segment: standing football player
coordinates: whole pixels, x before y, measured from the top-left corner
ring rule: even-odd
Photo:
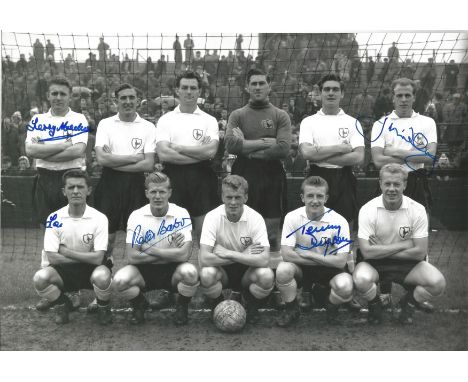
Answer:
[[[249,191],[247,204],[256,211],[260,213],[265,220],[271,251],[278,254],[276,261],[279,261],[280,233],[280,222],[286,211],[286,176],[281,160],[286,158],[289,153],[291,141],[291,123],[288,114],[272,105],[269,101],[269,94],[271,89],[269,76],[259,69],[252,69],[247,74],[247,90],[250,96],[248,104],[241,108],[233,111],[229,117],[225,139],[226,148],[229,153],[238,155],[232,168],[232,173],[244,177],[249,185]]]

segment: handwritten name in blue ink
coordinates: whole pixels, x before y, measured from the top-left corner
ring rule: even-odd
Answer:
[[[55,227],[59,228],[62,227],[63,224],[58,221],[57,218],[57,214],[55,214],[50,216],[50,220],[46,221],[45,229],[46,228],[51,228]]]
[[[318,247],[325,247],[324,256],[328,254],[329,247],[339,245],[345,243],[329,252],[330,255],[336,252],[340,249],[347,246],[352,243],[352,240],[341,236],[341,226],[337,225],[326,225],[328,226],[317,227],[309,226],[307,229],[303,228],[301,233],[311,237],[311,246],[304,246],[296,243],[296,247],[303,250],[309,250]],[[325,232],[329,230],[337,230],[334,236],[330,238],[328,237],[323,237],[319,240],[315,237],[314,233]]]
[[[296,243],[296,248],[304,250],[309,250],[313,248],[325,246],[324,256],[326,256],[328,252],[329,246],[338,245],[344,242],[345,244],[331,251],[329,254],[332,254],[336,252],[340,249],[352,243],[353,241],[346,238],[340,236],[341,226],[337,225],[329,225],[320,227],[316,227],[312,226],[307,227],[311,222],[321,218],[324,215],[333,210],[328,208],[324,213],[313,218],[287,235],[286,238],[288,238],[292,235],[301,230],[301,234],[311,236],[311,246],[307,247]],[[324,232],[330,229],[337,229],[337,235],[332,238],[322,238],[318,240],[313,233]]]
[[[394,127],[392,122],[388,127],[388,131],[393,132],[397,135],[396,136],[402,139],[413,147],[417,150],[421,152],[421,154],[415,154],[407,156],[404,160],[406,165],[413,170],[417,170],[409,163],[410,158],[425,156],[431,158],[432,162],[432,172],[437,162],[437,157],[429,152],[427,147],[429,142],[425,135],[421,133],[415,133],[412,127],[409,128],[411,134],[407,135],[402,134],[405,130],[404,128],[400,133],[398,129]],[[383,122],[377,121],[382,125],[380,131],[374,139],[368,139],[365,135],[359,128],[358,122],[360,118],[368,118],[364,116],[357,116],[356,123],[355,122],[356,129],[364,138],[372,143],[376,141],[382,134],[388,119],[388,117],[385,117]]]
[[[133,233],[132,240],[132,248],[135,244],[140,245],[150,242],[156,238],[156,236],[160,237],[168,233],[172,234],[182,229],[191,225],[192,223],[186,224],[186,220],[191,221],[191,218],[186,218],[178,219],[176,218],[172,224],[166,224],[166,220],[163,219],[157,231],[157,235],[153,230],[146,230],[144,237],[141,233],[141,225],[137,225]],[[168,236],[164,236],[164,237],[153,244],[154,245],[163,240]]]
[[[46,131],[51,138],[46,138],[39,140],[39,142],[52,141],[56,140],[67,139],[90,131],[88,126],[83,126],[81,122],[77,125],[70,124],[66,121],[62,122],[60,126],[56,126],[51,124],[42,124],[38,123],[39,118],[35,117],[27,127],[27,131]],[[60,131],[65,131],[67,134],[60,136],[55,136],[56,132]]]

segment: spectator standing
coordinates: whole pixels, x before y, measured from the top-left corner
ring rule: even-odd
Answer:
[[[179,39],[178,35],[176,35],[176,38],[173,44],[174,56],[175,66],[175,70],[178,71],[181,69],[182,61],[183,60],[182,55],[182,48]]]
[[[451,59],[449,64],[447,64],[444,70],[445,78],[444,90],[447,91],[451,91],[449,92],[456,91],[458,78],[459,70],[458,66],[453,59]]]
[[[410,79],[412,80],[414,76],[415,70],[415,69],[412,64],[411,59],[407,58],[409,59],[406,59],[401,68],[400,75],[401,77]]]
[[[240,33],[236,39],[235,44],[235,50],[236,54],[241,51],[242,51],[243,35],[241,34]]]
[[[12,163],[13,167],[17,165],[18,158],[20,154],[19,146],[20,144],[18,127],[12,122],[10,118],[4,118],[3,120],[1,133],[2,143],[2,154],[11,158]],[[14,113],[19,113],[18,111]]]
[[[369,85],[371,82],[375,72],[375,63],[372,56],[369,56],[369,60],[366,73],[367,84]]]
[[[435,67],[434,60],[433,58],[429,58],[427,63],[423,68],[420,77],[421,84],[420,82],[421,87],[427,91],[429,98],[432,94],[434,85],[435,85],[436,78],[437,76]]]
[[[192,61],[193,57],[193,52],[194,46],[195,48],[194,42],[189,33],[188,35],[187,33],[186,38],[184,41],[185,57],[185,61],[186,63],[190,63]]]
[[[374,105],[374,113],[373,113],[376,120],[380,119],[381,117],[386,115],[393,111],[393,106],[390,89],[388,88],[384,88],[381,93],[377,98]]]
[[[33,45],[33,54],[36,61],[39,66],[42,66],[43,62],[44,64],[45,55],[44,57],[45,52],[43,44],[38,40],[40,39],[36,39],[35,43]]]
[[[55,59],[55,47],[53,43],[51,43],[50,39],[47,40],[46,49],[46,57],[51,56]]]
[[[399,50],[396,45],[396,42],[393,42],[391,47],[388,49],[387,54],[389,61],[393,60],[392,59],[398,62],[400,56],[399,54]]]
[[[97,47],[99,59],[101,70],[103,70],[104,66],[104,61],[106,61],[107,57],[107,50],[109,50],[109,45],[105,42],[103,37],[102,37],[99,39],[100,41]]]

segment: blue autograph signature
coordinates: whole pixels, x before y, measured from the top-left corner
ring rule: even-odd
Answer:
[[[32,123],[27,125],[27,131],[35,131],[33,130],[41,131],[48,131],[49,138],[39,140],[39,142],[52,141],[56,140],[67,139],[90,131],[88,126],[83,126],[81,122],[77,125],[68,124],[70,123],[68,121],[62,122],[60,126],[56,126],[51,124],[38,124],[38,117],[37,117],[30,122]],[[66,134],[62,136],[55,136],[55,133],[59,131],[66,131]],[[75,133],[69,133],[71,132],[77,132]]]
[[[353,241],[340,235],[341,231],[341,225],[329,225],[321,227],[316,227],[312,226],[306,227],[311,222],[320,218],[325,214],[331,211],[331,209],[329,209],[322,214],[310,220],[306,223],[293,231],[285,237],[288,238],[300,230],[302,235],[307,235],[311,237],[311,246],[305,246],[298,244],[294,247],[304,250],[309,250],[313,248],[320,247],[325,247],[324,256],[328,254],[332,254],[336,252],[340,249],[347,246],[353,242]],[[319,241],[314,235],[313,233],[324,232],[330,229],[335,231],[336,229],[336,233],[331,239],[327,237],[322,237]],[[329,246],[338,245],[342,243],[344,244],[333,250],[328,253]]]
[[[410,144],[417,150],[421,152],[421,154],[415,154],[407,156],[404,160],[406,165],[413,170],[415,170],[409,162],[411,158],[417,157],[424,156],[431,158],[432,162],[432,169],[429,173],[429,175],[432,173],[437,162],[437,158],[434,154],[429,153],[427,147],[429,142],[425,135],[421,133],[415,133],[412,127],[409,128],[411,134],[407,135],[401,134],[396,127],[394,127],[392,122],[388,127],[388,131],[395,132],[396,136],[402,139],[406,142]],[[386,116],[383,122],[377,121],[382,124],[379,134],[373,139],[368,139],[365,135],[360,129],[358,124],[359,118],[370,118],[366,116],[362,116],[358,115],[355,122],[356,129],[364,138],[372,143],[376,141],[381,135],[387,122],[388,118]],[[402,133],[406,130],[403,128]]]
[[[55,215],[50,216],[50,220],[46,221],[46,223],[45,228],[49,228],[58,227],[58,228],[62,227],[63,224],[58,221],[57,220],[57,214],[53,214]]]
[[[183,218],[179,220],[176,218],[173,224],[166,225],[166,221],[167,220],[163,219],[156,234],[151,230],[147,230],[144,236],[140,235],[141,231],[141,225],[137,225],[134,231],[132,239],[132,248],[135,244],[140,245],[150,242],[157,236],[159,237],[168,233],[172,234],[178,231],[191,225],[192,223],[186,224],[186,220],[192,221],[190,218]],[[156,244],[165,239],[168,236],[164,236],[159,240],[155,242],[152,246],[156,245]]]

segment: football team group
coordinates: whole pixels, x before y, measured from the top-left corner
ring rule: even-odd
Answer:
[[[358,122],[339,107],[344,95],[344,84],[337,75],[327,74],[319,83],[322,100],[321,110],[303,120],[300,126],[299,145],[301,154],[309,162],[308,173],[299,190],[303,206],[290,212],[286,210],[286,177],[281,160],[287,157],[291,143],[291,124],[288,114],[269,103],[270,79],[261,70],[253,69],[247,75],[246,86],[250,99],[247,105],[230,113],[224,142],[227,152],[237,156],[230,175],[224,177],[218,193],[218,177],[209,163],[218,151],[219,135],[217,120],[197,107],[202,83],[196,72],[187,71],[177,76],[176,89],[179,105],[159,119],[156,126],[137,115],[138,97],[134,86],[122,84],[114,91],[118,113],[99,122],[94,151],[103,171],[94,192],[94,208],[86,204],[92,190],[89,179],[83,169],[88,133],[86,117],[69,109],[71,90],[68,80],[58,77],[50,82],[48,96],[51,107],[47,113],[36,115],[28,126],[26,149],[28,155],[35,158],[38,172],[34,198],[39,218],[45,229],[41,268],[33,277],[34,286],[41,299],[38,309],[54,306],[56,324],[66,324],[74,304],[69,297],[81,289],[94,289],[99,322],[108,325],[112,320],[110,301],[112,294],[129,301],[132,307],[131,324],[143,323],[149,304],[144,292],[164,288],[176,294],[174,322],[181,326],[188,322],[190,300],[199,290],[213,309],[224,299],[223,289],[231,289],[245,305],[248,322],[253,323],[275,287],[285,304],[276,317],[277,326],[287,327],[299,319],[298,290],[320,290],[325,299],[326,317],[330,324],[339,323],[338,308],[356,298],[368,302],[368,322],[374,324],[381,323],[385,312],[382,297],[390,294],[392,282],[400,284],[406,289],[398,319],[402,323],[412,323],[415,308],[442,294],[445,288],[445,277],[428,260],[428,209],[430,196],[425,166],[433,166],[437,147],[436,125],[432,119],[413,111],[415,87],[411,80],[402,77],[392,83],[394,111],[373,124],[370,140]],[[351,167],[364,161],[365,139],[369,139],[373,163],[381,170],[375,196],[358,210],[356,183]],[[112,273],[116,231],[126,228],[126,265]],[[358,220],[357,240],[350,240],[355,216]],[[154,172],[156,154],[163,166],[161,171]],[[198,264],[189,261],[194,247],[198,254]]]

